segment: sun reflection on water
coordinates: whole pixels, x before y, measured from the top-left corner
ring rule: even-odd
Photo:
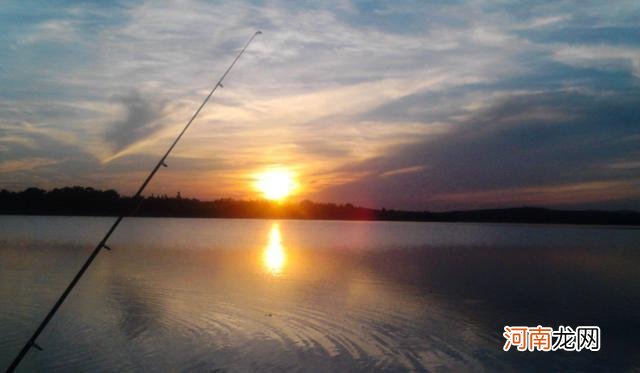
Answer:
[[[268,272],[275,276],[280,274],[282,271],[286,262],[286,255],[281,240],[280,228],[278,223],[273,223],[269,235],[268,243],[264,250],[263,259],[264,264]]]

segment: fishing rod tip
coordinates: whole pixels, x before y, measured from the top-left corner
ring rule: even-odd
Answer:
[[[261,32],[263,31],[259,30],[258,31],[257,30],[255,34],[258,35],[263,33]]]

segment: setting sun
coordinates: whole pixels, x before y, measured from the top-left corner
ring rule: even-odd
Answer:
[[[272,200],[282,200],[291,194],[297,186],[293,172],[283,169],[271,169],[257,175],[256,188],[262,193],[265,198]]]

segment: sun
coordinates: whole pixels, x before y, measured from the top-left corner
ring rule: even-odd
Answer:
[[[255,186],[263,195],[266,199],[277,201],[280,201],[284,199],[292,193],[296,189],[297,185],[294,173],[286,169],[269,169],[257,175]]]

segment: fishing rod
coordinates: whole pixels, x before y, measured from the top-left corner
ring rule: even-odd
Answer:
[[[129,213],[120,215],[97,245],[80,269],[30,338],[25,344],[6,371],[13,373],[28,352],[32,347],[42,351],[42,349],[36,342],[37,339],[89,267],[95,258],[103,248],[110,250],[111,248],[107,245],[107,241],[125,217],[135,214],[145,200],[140,198],[137,204]],[[162,166],[167,168],[166,159],[187,130],[214,93],[218,87],[223,87],[222,82],[256,36],[263,32],[257,30],[251,37],[226,70],[198,108],[182,130],[149,174],[133,197],[133,200],[137,200],[160,168]]]

